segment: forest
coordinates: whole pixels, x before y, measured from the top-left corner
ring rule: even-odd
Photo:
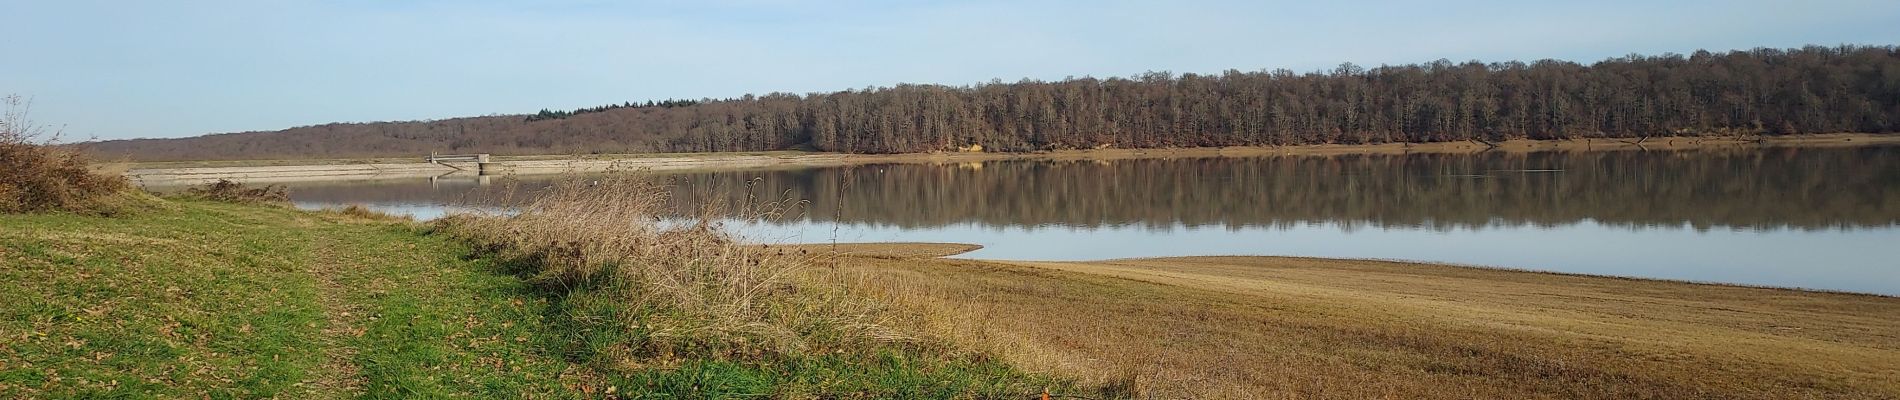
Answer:
[[[1080,149],[1467,141],[1488,142],[1510,139],[1628,138],[1751,134],[1778,135],[1843,132],[1884,133],[1900,131],[1900,47],[1844,45],[1618,57],[1589,64],[1555,60],[1457,63],[1447,61],[1367,68],[1346,63],[1330,70],[1298,73],[1286,69],[1208,74],[1152,72],[1124,78],[1072,78],[1049,82],[1028,80],[959,86],[912,84],[812,94],[774,93],[730,99],[670,100],[665,105],[628,102],[579,110],[424,121],[326,124],[275,131],[216,134],[190,138],[115,140],[79,145],[102,156],[142,161],[407,156],[430,153],[554,154],[808,150],[860,153],[895,153],[976,150],[1020,152]]]

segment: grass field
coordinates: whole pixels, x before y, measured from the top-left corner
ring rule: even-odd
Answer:
[[[326,213],[314,213],[259,206],[184,201],[171,210],[118,219],[50,215],[0,216],[0,296],[10,300],[0,331],[6,345],[0,349],[0,397],[53,398],[139,397],[292,398],[488,396],[561,393],[580,383],[571,364],[536,350],[543,335],[535,322],[548,305],[513,278],[491,273],[482,262],[457,259],[457,245],[401,225]]]
[[[300,211],[274,206],[167,200],[161,209],[115,218],[53,214],[0,216],[0,348],[0,398],[753,398],[1017,398],[1047,387],[1068,389],[1063,382],[1026,375],[1000,362],[928,345],[899,345],[759,360],[680,355],[663,365],[629,365],[626,358],[605,357],[598,350],[628,339],[600,316],[624,311],[625,299],[605,290],[551,291],[515,275],[520,266],[498,261],[448,236],[433,234],[423,225],[357,213]]]

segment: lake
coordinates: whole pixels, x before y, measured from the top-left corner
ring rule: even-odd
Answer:
[[[1718,150],[1376,155],[1092,161],[1001,161],[955,164],[897,164],[805,169],[655,174],[677,188],[671,202],[681,211],[712,203],[730,207],[793,198],[785,216],[769,222],[732,225],[751,240],[776,243],[909,241],[975,243],[986,248],[958,257],[1018,260],[1076,260],[1195,255],[1267,255],[1410,260],[1562,272],[1900,295],[1900,146]],[[355,204],[426,218],[508,189],[530,194],[563,176],[529,176],[520,178],[470,177],[291,184],[291,198],[299,207],[318,208]]]

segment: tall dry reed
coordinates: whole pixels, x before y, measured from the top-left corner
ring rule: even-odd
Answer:
[[[680,218],[665,210],[667,191],[663,186],[634,178],[610,177],[564,181],[523,199],[499,199],[490,203],[508,206],[446,217],[437,222],[438,229],[469,240],[500,258],[524,266],[534,282],[554,290],[605,292],[617,297],[622,312],[609,324],[629,334],[623,349],[634,359],[673,355],[726,357],[842,351],[859,343],[897,338],[879,325],[877,306],[845,293],[842,286],[812,274],[810,257],[740,242],[723,227],[728,210],[707,210],[696,217]]]

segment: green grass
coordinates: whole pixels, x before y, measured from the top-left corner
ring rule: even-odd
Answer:
[[[127,220],[54,215],[0,216],[0,298],[6,299],[0,328],[0,397],[107,397],[202,394],[220,398],[272,396],[292,390],[322,357],[316,349],[300,345],[317,339],[323,311],[313,301],[315,289],[301,267],[308,250],[302,232],[260,226],[256,213],[229,213],[213,207],[192,207],[155,217]]]
[[[1069,382],[1023,373],[1000,361],[947,348],[914,343],[887,343],[882,345],[841,347],[823,338],[811,338],[811,348],[799,354],[750,354],[712,359],[675,355],[626,356],[627,348],[648,339],[641,330],[630,331],[613,325],[629,311],[614,291],[601,288],[577,288],[554,297],[546,323],[557,328],[545,331],[554,335],[543,339],[570,359],[601,372],[605,379],[583,389],[590,393],[605,394],[609,388],[626,397],[660,399],[747,398],[1023,398],[1049,387],[1073,393],[1082,391]],[[650,365],[628,365],[627,360],[642,360]]]
[[[361,379],[361,393],[373,398],[456,397],[552,397],[564,392],[574,366],[558,358],[545,356],[539,343],[528,341],[546,326],[539,322],[548,302],[538,298],[518,279],[497,273],[486,262],[463,260],[468,250],[460,244],[398,224],[361,222],[326,225],[317,230],[339,233],[328,238],[340,248],[354,251],[333,253],[323,257],[337,267],[323,279],[326,287],[341,295],[335,301],[350,314],[342,317],[354,329],[340,333]]]
[[[268,206],[170,200],[156,210],[114,218],[67,215],[0,215],[0,389],[0,398],[375,398],[1017,398],[1063,382],[1026,374],[981,356],[915,344],[839,349],[813,355],[723,358],[674,357],[661,364],[633,365],[602,353],[641,339],[602,316],[626,312],[611,292],[581,288],[556,292],[526,283],[511,265],[480,255],[461,242],[411,224]]]

